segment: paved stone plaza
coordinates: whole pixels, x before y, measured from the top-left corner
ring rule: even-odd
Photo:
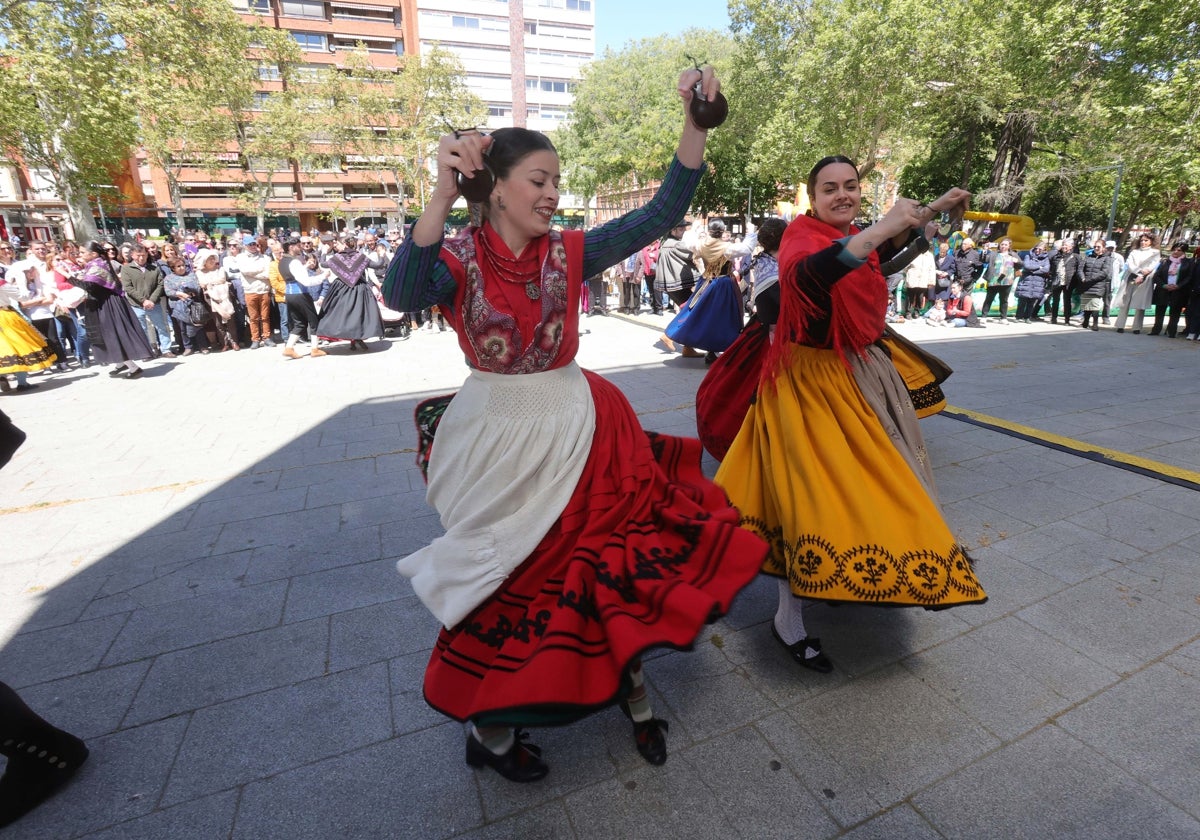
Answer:
[[[1200,493],[943,416],[923,421],[948,519],[975,556],[990,602],[941,612],[816,606],[807,615],[838,669],[827,677],[796,668],[769,635],[776,585],[760,577],[689,652],[663,652],[646,663],[657,714],[671,721],[668,764],[653,769],[636,754],[627,722],[615,708],[567,728],[534,732],[553,769],[544,783],[521,786],[464,766],[462,728],[424,706],[420,680],[437,628],[393,563],[440,533],[414,462],[413,405],[458,386],[466,372],[451,332],[390,341],[366,357],[335,347],[325,359],[285,361],[276,348],[154,363],[140,382],[113,381],[99,368],[40,380],[37,391],[0,399],[30,440],[0,477],[0,672],[43,716],[89,740],[93,755],[70,788],[3,833],[4,838],[239,838],[688,838],[1200,838]],[[952,405],[1195,471],[1200,470],[1200,343],[1033,324],[958,331],[908,323],[900,327],[957,369],[946,388]],[[694,435],[693,398],[705,366],[653,347],[655,320],[587,318],[579,361],[617,382],[650,430]]]

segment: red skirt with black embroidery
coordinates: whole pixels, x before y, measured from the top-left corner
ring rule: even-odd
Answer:
[[[689,648],[706,624],[727,611],[735,594],[757,575],[768,550],[765,542],[738,526],[738,515],[723,491],[702,474],[699,441],[644,432],[623,393],[599,376],[585,370],[596,407],[596,435],[580,481],[562,516],[533,552],[496,593],[454,628],[441,630],[425,675],[425,697],[432,707],[453,718],[488,725],[544,725],[570,722],[617,701],[628,689],[626,670],[633,659],[653,647]]]

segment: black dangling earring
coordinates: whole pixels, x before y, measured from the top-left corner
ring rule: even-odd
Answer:
[[[497,199],[497,205],[498,209],[503,210],[507,210],[506,205],[503,200],[502,196],[498,195],[496,201]]]

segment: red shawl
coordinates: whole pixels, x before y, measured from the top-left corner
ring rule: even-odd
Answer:
[[[812,278],[806,284],[806,274],[814,270],[807,258],[830,247],[844,236],[841,231],[813,217],[800,216],[790,223],[783,236],[778,256],[781,297],[779,318],[773,342],[764,366],[765,375],[771,379],[790,356],[790,344],[795,343],[835,350],[847,363],[851,355],[860,355],[883,334],[888,301],[887,283],[881,273],[879,256],[873,251],[863,265],[850,271],[831,285],[829,302],[812,298],[807,291],[814,281],[823,286],[829,283],[823,278]],[[827,336],[811,336],[808,331],[809,322],[829,320]],[[850,229],[851,237],[859,232],[853,225]]]

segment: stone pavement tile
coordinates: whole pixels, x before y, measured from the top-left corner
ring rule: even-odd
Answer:
[[[343,672],[202,708],[193,715],[163,797],[163,804],[170,805],[257,780],[387,739],[391,736],[390,707],[386,665],[380,664]],[[311,819],[315,811],[311,797],[306,810]]]
[[[149,661],[109,668],[105,668],[21,689],[22,699],[39,714],[56,726],[86,740],[108,734],[118,729],[128,710],[131,699],[144,678],[149,666]]]
[[[958,450],[957,460],[961,460],[966,456],[979,457],[1023,448],[1029,445],[1024,441],[980,427],[963,424],[965,428],[954,436],[953,444]]]
[[[573,840],[579,836],[572,826],[562,800],[556,800],[549,803],[495,822],[490,823],[480,828],[455,836],[455,840],[512,840],[516,838],[523,840]],[[640,836],[648,838],[652,835],[647,831]],[[592,835],[583,835],[588,838]]]
[[[239,522],[277,514],[297,511],[304,508],[308,487],[285,487],[270,493],[202,501],[192,519],[189,523],[189,527],[202,527],[206,525]]]
[[[944,501],[969,499],[975,496],[990,497],[990,494],[1007,487],[1009,483],[1005,478],[991,474],[990,471],[977,469],[974,465],[978,458],[936,466],[935,480],[939,497]]]
[[[272,627],[280,622],[286,589],[285,583],[270,583],[242,589],[199,596],[194,598],[135,610],[119,635],[104,655],[104,663],[108,665],[129,661]]]
[[[1158,601],[1142,596],[1125,584],[1106,575],[1082,582],[1021,611],[1020,618],[1093,660],[1122,674],[1136,671],[1146,663],[1194,637],[1196,630],[1195,616],[1169,607]]]
[[[430,657],[430,652],[425,650],[393,658],[389,663],[389,681],[392,699],[393,734],[403,735],[445,723],[450,719],[429,706],[424,699],[423,688],[424,673]]]
[[[1163,483],[1159,483],[1155,488],[1137,495],[1136,499],[1141,502],[1150,506],[1174,512],[1190,519],[1197,518],[1196,503],[1196,491],[1188,488]]]
[[[1197,573],[1197,558],[1200,554],[1200,537],[1194,537],[1182,543],[1174,545],[1127,563],[1120,572],[1114,572],[1109,575],[1129,586],[1132,590],[1160,601],[1173,607],[1200,616],[1200,577]]]
[[[1059,474],[1077,466],[1081,462],[1077,456],[1030,444],[1022,448],[966,459],[960,457],[959,464],[970,469],[980,478],[987,476],[1008,484],[1015,484]],[[938,477],[939,490],[942,484],[939,470]]]
[[[1161,486],[1158,480],[1104,464],[1076,458],[1072,468],[1038,476],[1049,485],[1103,502],[1112,502]],[[1055,491],[1050,498],[1057,509],[1058,492]],[[1068,511],[1063,508],[1063,516]]]
[[[782,764],[777,753],[755,728],[746,727],[700,744],[673,757],[669,760],[686,764],[703,782],[709,796],[717,802],[724,817],[737,828],[741,836],[757,838],[831,837],[838,832],[838,827],[815,796]]]
[[[126,593],[141,606],[153,606],[191,598],[201,595],[237,589],[243,586],[253,551],[246,550],[229,554],[209,556],[177,564],[169,572],[165,569],[147,582],[119,591],[112,578],[106,584],[106,591],[113,594]]]
[[[691,739],[702,740],[744,725],[776,710],[776,704],[756,689],[747,672],[724,656],[720,649],[711,644],[699,643],[693,651],[660,658],[646,665],[647,677],[664,699]]]
[[[319,619],[313,621],[284,625],[157,656],[137,692],[124,724],[135,725],[316,677],[325,673],[329,634],[327,620]]]
[[[89,741],[90,757],[67,788],[5,830],[5,840],[33,840],[74,837],[147,814],[155,808],[182,739],[187,723],[182,717],[119,732]]]
[[[383,497],[347,502],[340,505],[341,515],[341,527],[353,528],[395,522],[405,522],[428,514],[430,510],[426,503],[424,488],[416,491],[393,493]]]
[[[749,835],[742,833],[751,827],[738,825],[723,812],[711,789],[705,785],[706,773],[698,773],[677,754],[668,760],[668,767],[656,768],[646,765],[620,778],[608,779],[568,795],[564,800],[572,822],[580,836],[600,840],[621,840],[638,837],[652,837],[656,840],[725,840]]]
[[[1195,438],[1188,440],[1169,443],[1146,449],[1138,454],[1149,458],[1191,470],[1200,470],[1200,451],[1197,451]]]
[[[347,458],[354,458],[371,459],[379,456],[391,454],[403,454],[415,452],[415,432],[412,439],[402,438],[360,441],[347,443],[345,449]]]
[[[1200,820],[1200,767],[1196,764],[1200,751],[1200,708],[1195,701],[1200,694],[1200,678],[1184,674],[1166,664],[1158,663],[1112,687],[1061,717],[1057,724],[1135,777]]]
[[[227,791],[133,819],[87,835],[81,840],[163,840],[167,838],[188,838],[192,840],[224,840],[230,836],[237,804],[237,791]]]
[[[1037,427],[1043,431],[1076,439],[1084,439],[1088,436],[1104,430],[1120,429],[1127,424],[1124,420],[1099,414],[1078,402],[1084,398],[1077,395],[1070,397],[1072,412],[1046,417],[1037,422]],[[1106,402],[1113,398],[1107,394],[1103,396]],[[1053,402],[1061,405],[1061,398]]]
[[[840,836],[841,840],[940,840],[943,836],[908,805],[904,804],[896,807],[859,825]]]
[[[80,618],[106,582],[103,572],[81,569],[76,564],[30,565],[14,567],[11,573],[6,569],[0,569],[0,575],[11,575],[14,583],[19,579],[22,585],[11,594],[0,595],[0,614],[19,609],[21,604],[35,609],[20,626],[22,633],[72,623]]]
[[[744,672],[754,688],[780,708],[787,708],[802,700],[842,684],[847,677],[844,673],[837,671],[828,675],[817,674],[796,664],[771,635],[769,622],[761,623],[738,631],[725,631],[719,624],[713,631],[721,639],[721,652]]]
[[[1138,430],[1138,426],[1121,426],[1123,427],[1102,429],[1081,432],[1073,436],[1084,443],[1097,447],[1135,454],[1142,454],[1163,445],[1163,441],[1158,437],[1142,434]]]
[[[314,508],[334,504],[384,497],[394,497],[398,492],[391,482],[381,482],[371,471],[366,478],[357,478],[339,479],[313,484],[308,487],[306,506]]]
[[[1070,521],[1061,521],[1047,524],[1034,530],[1008,538],[996,545],[998,551],[1021,561],[1029,567],[1050,575],[1065,583],[1072,584],[1117,569],[1141,556],[1144,552],[1125,543],[1093,532]]]
[[[464,772],[462,730],[457,724],[448,724],[338,755],[245,785],[232,835],[235,840],[327,840],[338,838],[393,840],[397,838],[443,839],[480,825],[483,818],[468,775]]]
[[[1047,837],[1086,840],[1102,837],[1108,840],[1198,837],[1200,828],[1194,819],[1055,726],[1046,726],[963,769],[915,796],[912,804],[945,836],[978,840]]]
[[[305,511],[301,514],[289,513],[266,516],[257,519],[229,523],[222,526],[219,537],[211,544],[213,553],[223,554],[262,545],[299,544],[319,535],[336,532],[340,524],[340,506],[332,505],[326,508]]]
[[[1023,563],[1010,557],[1007,549],[1011,541],[1004,541],[995,546],[972,552],[975,573],[988,595],[988,601],[982,604],[965,606],[954,609],[954,615],[970,625],[978,626],[1015,612],[1065,588],[1067,584],[1058,579],[1039,570],[1036,563]]]
[[[118,636],[126,622],[125,616],[112,616],[48,629],[21,633],[5,643],[0,651],[0,674],[4,674],[4,681],[18,689],[31,685],[90,671],[99,666],[106,650]]]
[[[1006,658],[1022,665],[1028,675],[1071,703],[1078,702],[1118,680],[1117,672],[1105,663],[1093,661],[1067,644],[1044,633],[1013,615],[990,624],[972,633],[971,638],[987,651],[985,661],[1001,661]]]
[[[261,471],[221,479],[208,488],[205,497],[205,501],[215,501],[271,493],[281,488],[281,471]]]
[[[345,458],[345,443],[319,447],[292,445],[290,441],[287,445],[266,456],[255,465],[255,469],[269,471],[340,462]],[[285,481],[281,486],[287,486]]]
[[[257,543],[244,581],[248,584],[280,579],[381,559],[380,526],[369,526],[364,528],[309,534],[302,539],[288,539],[285,543],[267,544]]]
[[[1123,499],[1069,516],[1069,521],[1100,534],[1125,542],[1144,551],[1155,551],[1200,532],[1200,517],[1179,515],[1172,511],[1155,508],[1137,499]]]
[[[837,672],[852,678],[892,665],[911,653],[926,649],[970,630],[971,625],[960,616],[977,608],[973,605],[966,605],[949,610],[929,611],[919,608],[894,608],[847,604],[836,608],[825,605],[815,605],[805,610],[805,625],[811,634],[822,639],[823,648],[833,661]],[[764,628],[768,643],[779,646],[770,635],[769,626]]]
[[[1180,417],[1188,418],[1183,422],[1172,422],[1165,418],[1144,420],[1136,424],[1136,432],[1140,436],[1170,443],[1194,440],[1198,434],[1193,419],[1194,415],[1190,412]]]
[[[183,561],[208,556],[213,550],[221,533],[222,526],[216,525],[188,529],[163,527],[169,523],[160,522],[132,538],[105,557],[106,571],[116,579],[126,570],[152,570],[164,563]],[[142,577],[139,582],[148,578]],[[106,594],[112,591],[106,589]]]
[[[386,558],[398,558],[403,557],[423,547],[445,533],[438,515],[426,506],[424,513],[415,515],[406,520],[387,522],[381,526],[382,556]]]
[[[997,489],[987,494],[984,504],[1033,526],[1041,526],[1058,522],[1073,514],[1096,507],[1100,501],[1046,480],[1033,480]]]
[[[900,664],[917,678],[928,685],[1001,740],[1011,740],[1035,728],[1065,709],[1086,693],[1060,693],[1041,675],[1046,663],[1036,656],[1044,647],[1061,647],[1035,629],[1014,620],[1006,620],[1005,644],[984,645],[982,637],[995,633],[995,625],[990,625],[907,658]],[[1115,680],[1115,675],[1107,671],[1107,681],[1103,676],[1090,682],[1097,688]],[[1081,663],[1068,662],[1076,672],[1085,671]],[[1021,645],[1023,639],[1033,637],[1030,646]],[[1093,664],[1092,671],[1105,672],[1100,666]],[[1023,636],[1012,631],[1023,629]],[[1061,655],[1054,664],[1063,662]]]
[[[371,483],[375,479],[373,458],[358,458],[323,464],[297,466],[282,471],[279,485],[281,488],[314,485],[321,485],[328,482],[354,482]]]
[[[393,423],[364,425],[364,424],[344,422],[340,423],[328,422],[319,427],[320,437],[320,445],[371,441],[378,442],[382,445],[399,440],[401,433],[401,424],[393,419]]]
[[[390,659],[405,654],[432,649],[440,627],[439,623],[414,596],[407,594],[394,600],[339,612],[330,618],[329,669],[335,671]]]
[[[291,622],[337,613],[372,604],[395,600],[410,594],[410,590],[403,586],[391,560],[379,560],[326,570],[291,578],[283,620]]]
[[[897,665],[861,677],[848,684],[795,705],[787,712],[809,737],[818,742],[825,754],[837,756],[841,770],[863,788],[870,798],[884,806],[891,806],[937,779],[967,765],[999,744],[999,740],[981,730],[978,725],[918,678]],[[811,783],[801,770],[800,777],[811,790],[820,790],[831,785]],[[851,822],[859,821],[869,814],[857,813]]]
[[[943,510],[946,519],[958,540],[970,549],[982,548],[1015,535],[1030,531],[1035,527],[996,508],[986,501],[979,499],[968,499],[950,502],[943,498]]]

